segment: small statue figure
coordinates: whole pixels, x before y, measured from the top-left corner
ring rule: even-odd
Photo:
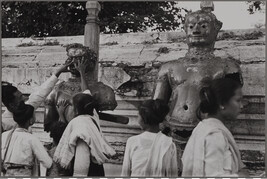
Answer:
[[[237,80],[243,85],[241,70],[237,61],[231,58],[226,58],[216,57],[214,54],[214,46],[218,33],[222,26],[222,22],[218,21],[215,15],[210,12],[214,9],[213,2],[201,2],[201,10],[187,14],[185,22],[185,29],[187,42],[189,49],[185,56],[186,57],[181,57],[176,60],[163,64],[158,74],[158,78],[154,92],[153,99],[161,99],[170,105],[170,111],[166,120],[163,126],[169,128],[173,137],[183,143],[185,143],[190,135],[193,129],[197,124],[199,122],[196,115],[196,110],[199,104],[199,90],[205,85],[207,85],[208,81],[217,78],[221,78],[228,77]]]
[[[84,58],[88,60],[87,67],[87,77],[86,81],[88,81],[89,88],[91,92],[96,98],[98,102],[98,107],[97,111],[114,110],[117,105],[114,92],[112,88],[106,85],[101,82],[95,82],[92,75],[96,64],[97,58],[96,53],[87,47],[85,47],[81,44],[69,44],[66,49],[68,57],[66,63],[74,62],[69,66],[69,70],[72,76],[66,81],[64,81],[56,85],[52,92],[48,95],[46,102],[46,113],[44,123],[44,130],[48,132],[50,131],[50,127],[52,123],[59,120],[59,114],[57,108],[58,103],[66,100],[64,114],[60,115],[61,119],[60,120],[67,123],[74,118],[73,108],[70,101],[73,95],[81,91],[81,84],[80,73],[75,67],[74,63],[78,60]],[[99,114],[100,119],[112,121],[117,122],[114,116],[110,116],[107,114]]]

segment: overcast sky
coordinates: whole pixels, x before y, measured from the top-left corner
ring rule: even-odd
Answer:
[[[254,28],[255,24],[265,24],[265,11],[263,12],[257,12],[251,15],[249,13],[247,10],[248,8],[248,4],[246,4],[246,1],[215,1],[214,4],[214,8],[215,6],[213,13],[216,15],[217,19],[223,22],[223,26],[222,29],[243,29]],[[178,4],[179,7],[184,7],[191,10],[195,11],[200,9],[200,1],[179,1]]]

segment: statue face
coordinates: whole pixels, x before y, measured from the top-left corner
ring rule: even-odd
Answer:
[[[215,24],[213,20],[208,14],[202,13],[193,13],[195,14],[188,15],[188,16],[185,23],[185,30],[187,34],[187,44],[190,46],[209,46],[213,45],[216,39],[217,33],[215,29]]]
[[[79,71],[75,68],[74,63],[77,63],[79,60],[82,60],[83,56],[86,60],[85,51],[83,49],[77,48],[70,48],[67,53],[68,57],[69,57],[66,61],[66,63],[69,63],[70,61],[74,62],[69,67],[70,73],[76,76],[80,76],[80,75]],[[95,64],[93,63],[95,62],[89,62],[87,68],[86,66],[86,70],[87,72],[93,69]]]

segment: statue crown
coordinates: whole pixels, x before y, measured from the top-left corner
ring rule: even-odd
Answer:
[[[212,1],[201,1],[200,6],[201,10],[206,12],[210,12],[214,11],[214,5]]]

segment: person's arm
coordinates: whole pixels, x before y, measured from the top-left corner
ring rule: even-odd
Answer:
[[[59,119],[59,115],[56,108],[56,93],[57,93],[55,89],[49,94],[49,95],[45,101],[45,108],[44,125],[44,131],[49,132],[50,130],[51,125],[53,122],[58,120]]]
[[[169,83],[168,77],[167,75],[168,71],[168,67],[167,67],[163,65],[160,70],[158,74],[158,77],[156,82],[156,86],[154,90],[154,94],[152,95],[154,100],[159,99],[163,100],[167,103],[168,103],[172,92],[171,87]]]
[[[173,142],[164,156],[163,160],[163,164],[162,168],[163,167],[165,171],[164,176],[167,177],[178,177],[178,169],[177,158],[177,154],[176,147],[174,143]]]
[[[205,140],[205,149],[204,168],[205,176],[210,177],[219,176],[223,176],[224,172],[223,167],[224,169],[224,155],[225,151],[226,143],[225,139],[222,133],[218,132],[214,133],[213,133],[207,136]]]
[[[31,142],[33,153],[39,162],[46,168],[50,168],[52,165],[52,160],[50,156],[48,154],[46,150],[42,144],[37,138],[33,137]]]
[[[225,138],[222,133],[223,132],[214,132],[206,137],[205,142],[205,149],[204,168],[205,176],[208,177],[212,177],[219,176],[217,177],[224,176],[233,176],[237,177],[239,175],[235,174],[231,174],[231,163],[230,165],[226,167],[224,162],[225,158],[226,146],[227,144]],[[227,173],[226,170],[230,170]]]
[[[74,64],[76,69],[80,72],[81,78],[81,87],[82,91],[84,91],[88,89],[89,89],[88,85],[85,78],[85,73],[88,62],[84,59],[84,56],[80,62],[78,59],[77,63]]]
[[[121,176],[131,176],[131,163],[130,148],[131,142],[128,138],[126,145],[124,156],[122,170]]]
[[[171,163],[170,169],[171,169],[170,173],[170,177],[178,177],[178,170],[177,155],[177,150],[175,144],[173,143],[171,147],[171,157],[172,155],[171,159],[170,163]]]
[[[74,171],[73,176],[76,176],[83,177],[88,175],[90,164],[90,152],[89,147],[83,140],[79,139],[78,139],[76,149],[75,156],[74,167]]]
[[[30,95],[28,101],[27,100],[26,104],[29,104],[33,106],[35,110],[40,106],[40,105],[46,98],[53,89],[57,82],[58,82],[58,78],[61,73],[67,71],[67,66],[68,68],[69,64],[65,64],[59,68],[55,73],[40,86]]]

